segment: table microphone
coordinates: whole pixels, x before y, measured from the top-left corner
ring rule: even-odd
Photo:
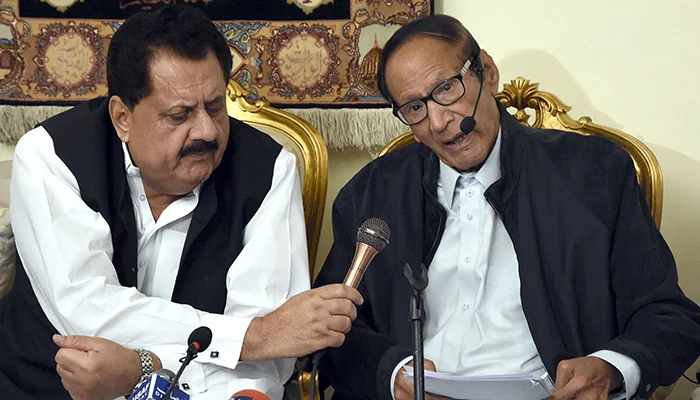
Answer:
[[[181,365],[177,373],[170,384],[163,398],[169,400],[169,394],[178,388],[178,381],[186,366],[195,358],[196,358],[198,353],[207,349],[211,343],[212,339],[212,332],[207,326],[202,326],[195,329],[190,335],[187,340],[188,348],[186,352],[186,356],[180,359]]]
[[[250,389],[246,389],[244,390],[240,390],[233,395],[227,400],[270,400],[270,397],[263,393],[256,390]]]

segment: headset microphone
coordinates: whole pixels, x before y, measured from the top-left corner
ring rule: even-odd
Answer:
[[[479,55],[474,60],[474,68],[477,75],[478,75],[480,84],[477,98],[475,102],[474,108],[471,116],[466,117],[462,120],[460,124],[460,129],[463,134],[468,134],[474,130],[476,124],[475,117],[477,110],[482,91],[483,85],[483,80],[484,70]]]

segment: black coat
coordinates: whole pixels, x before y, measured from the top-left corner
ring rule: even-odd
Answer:
[[[658,385],[671,385],[700,354],[700,308],[683,294],[678,285],[674,258],[655,225],[636,178],[632,160],[624,149],[606,139],[553,130],[539,130],[522,126],[502,108],[501,113],[502,142],[501,157],[502,178],[486,190],[485,197],[501,219],[513,243],[518,260],[523,309],[537,349],[550,376],[554,378],[559,361],[584,356],[605,348],[632,357],[642,370],[638,395],[648,397]],[[436,155],[423,145],[415,142],[369,163],[340,192],[333,206],[334,245],[314,285],[342,282],[353,256],[357,228],[369,217],[383,218],[391,228],[391,242],[371,263],[359,288],[366,302],[358,309],[358,316],[341,347],[329,350],[321,366],[322,375],[335,389],[335,399],[392,399],[389,389],[391,374],[398,362],[411,354],[411,331],[408,319],[410,287],[402,272],[404,264],[429,266],[445,227],[446,213],[436,197],[439,164]]]

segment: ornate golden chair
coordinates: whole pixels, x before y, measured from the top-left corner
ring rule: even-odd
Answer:
[[[538,83],[531,83],[526,79],[519,77],[508,84],[504,84],[504,89],[495,96],[506,108],[515,108],[515,117],[520,123],[538,128],[546,128],[564,130],[586,135],[596,135],[605,137],[617,143],[628,151],[634,162],[638,180],[651,211],[652,216],[657,226],[660,227],[662,210],[663,192],[663,180],[660,165],[652,152],[646,145],[636,138],[622,131],[593,123],[590,117],[582,117],[577,120],[573,119],[566,113],[572,109],[553,94],[538,90]],[[380,152],[379,156],[414,141],[412,133],[408,132],[389,142]],[[531,116],[524,110],[528,108],[534,110],[535,120],[531,125],[528,121]]]
[[[266,101],[258,100],[253,102],[248,100],[249,92],[238,83],[232,79],[227,86],[227,110],[229,115],[254,127],[268,134],[285,148],[294,154],[297,159],[297,168],[299,172],[302,184],[302,198],[305,216],[308,248],[310,280],[312,275],[319,239],[325,203],[328,175],[328,157],[326,145],[318,131],[306,121],[296,116],[273,107]]]

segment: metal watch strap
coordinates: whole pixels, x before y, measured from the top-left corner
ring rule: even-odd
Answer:
[[[153,373],[154,369],[153,360],[150,352],[146,350],[142,349],[133,349],[139,356],[141,364],[141,382],[146,378]]]

